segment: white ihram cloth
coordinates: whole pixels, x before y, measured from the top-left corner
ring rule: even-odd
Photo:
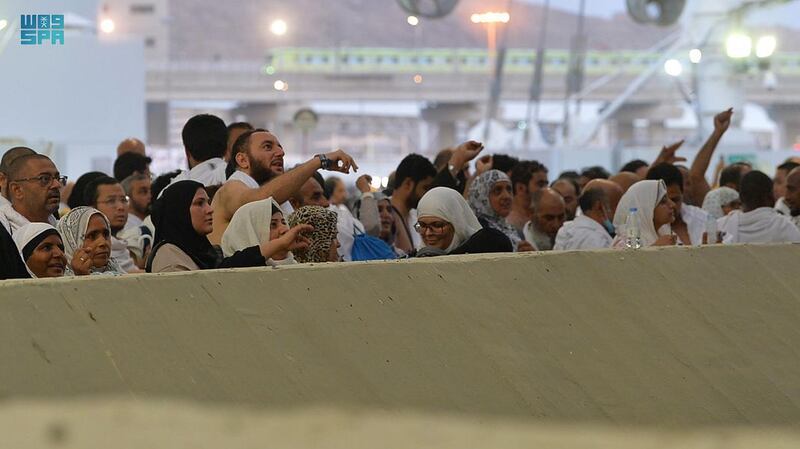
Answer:
[[[789,218],[781,214],[772,207],[763,207],[747,212],[735,211],[717,221],[719,230],[725,233],[723,243],[729,244],[736,243],[793,243],[800,242],[800,231]]]

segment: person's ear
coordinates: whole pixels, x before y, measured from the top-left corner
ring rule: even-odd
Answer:
[[[527,189],[525,185],[521,183],[515,183],[514,186],[514,196],[521,195],[527,193]]]
[[[405,178],[400,187],[400,190],[407,192],[411,192],[415,189],[415,185],[414,181],[410,178]]]
[[[21,200],[24,196],[21,184],[14,182],[8,182],[8,195],[9,199],[14,199]]]
[[[250,163],[249,158],[245,152],[240,152],[236,154],[235,159],[236,165],[241,168],[246,170],[250,168]]]

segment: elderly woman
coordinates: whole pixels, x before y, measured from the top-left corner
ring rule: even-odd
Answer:
[[[275,266],[293,264],[297,263],[291,251],[296,250],[305,250],[310,243],[307,238],[298,235],[302,228],[289,229],[282,210],[276,201],[271,198],[252,202],[240,207],[234,215],[222,238],[222,248],[224,256],[230,256],[249,247],[256,246],[261,242],[268,241],[277,248],[271,257],[266,260],[266,265]]]
[[[306,225],[312,228],[312,232],[305,231],[300,235],[305,235],[310,242],[306,249],[298,250],[294,252],[296,260],[301,263],[311,263],[336,262],[340,260],[338,253],[339,243],[337,237],[337,213],[319,206],[303,206],[289,216],[289,226],[293,229],[299,226]]]
[[[414,227],[422,238],[425,245],[418,253],[417,257],[435,256],[449,254],[483,253],[498,252],[513,252],[513,247],[509,238],[501,231],[491,228],[483,228],[461,194],[452,189],[444,187],[438,187],[430,190],[422,197],[418,205],[418,221]]]
[[[639,220],[641,242],[642,246],[670,246],[676,244],[677,238],[671,231],[670,225],[675,219],[675,203],[671,201],[667,195],[667,189],[663,180],[645,180],[635,184],[622,196],[615,213],[613,223],[617,231],[617,235],[611,247],[619,248],[624,247],[626,234],[625,230],[626,220],[631,209],[636,208]]]
[[[101,274],[120,275],[125,273],[119,265],[111,256],[111,233],[109,220],[99,210],[85,206],[80,206],[73,209],[59,220],[57,228],[63,240],[65,253],[68,263],[66,270],[66,275],[92,275]]]
[[[220,249],[211,245],[207,237],[213,230],[213,209],[204,185],[195,181],[187,180],[174,183],[167,187],[156,202],[152,214],[155,227],[155,246],[151,252],[147,265],[147,272],[191,271],[208,269],[264,266],[268,259],[280,252],[280,245],[265,239],[255,245],[238,250],[226,258]],[[305,230],[301,228],[291,235],[296,235]]]
[[[727,187],[719,187],[709,192],[704,199],[702,207],[707,213],[717,219],[727,216],[731,212],[741,208],[741,203],[739,193],[734,189]]]
[[[64,251],[64,245],[60,235],[55,227],[47,223],[31,223],[18,229],[14,236],[14,241],[26,265],[29,274],[34,278],[59,277],[64,276],[67,265],[67,261]]]
[[[531,251],[535,249],[529,242],[523,240],[521,235],[514,227],[507,223],[505,218],[509,215],[512,209],[513,194],[512,185],[509,177],[504,173],[498,170],[490,170],[478,176],[471,185],[468,196],[469,204],[483,227],[495,229],[501,232],[511,241],[515,251]]]

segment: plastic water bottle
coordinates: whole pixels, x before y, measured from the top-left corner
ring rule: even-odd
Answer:
[[[707,237],[707,244],[716,244],[720,243],[718,239],[719,235],[718,232],[717,221],[713,216],[709,215],[706,223],[705,230]]]
[[[641,233],[637,208],[630,208],[625,224],[625,247],[629,249],[638,249],[642,247],[641,238]]]

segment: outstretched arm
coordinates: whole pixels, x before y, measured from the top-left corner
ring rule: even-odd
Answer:
[[[733,109],[731,108],[718,114],[714,118],[714,130],[702,147],[695,158],[691,166],[690,172],[690,176],[692,183],[692,193],[694,204],[702,204],[704,198],[711,188],[705,176],[711,162],[714,153],[722,137],[730,126]]]
[[[228,216],[232,216],[240,207],[251,202],[265,199],[271,197],[281,204],[288,200],[316,171],[322,168],[320,159],[316,157],[277,177],[256,189],[247,188],[244,184],[230,183],[225,190],[222,205],[226,210]],[[340,149],[325,155],[331,162],[329,170],[348,174],[351,168],[356,172],[358,167],[353,158]]]

